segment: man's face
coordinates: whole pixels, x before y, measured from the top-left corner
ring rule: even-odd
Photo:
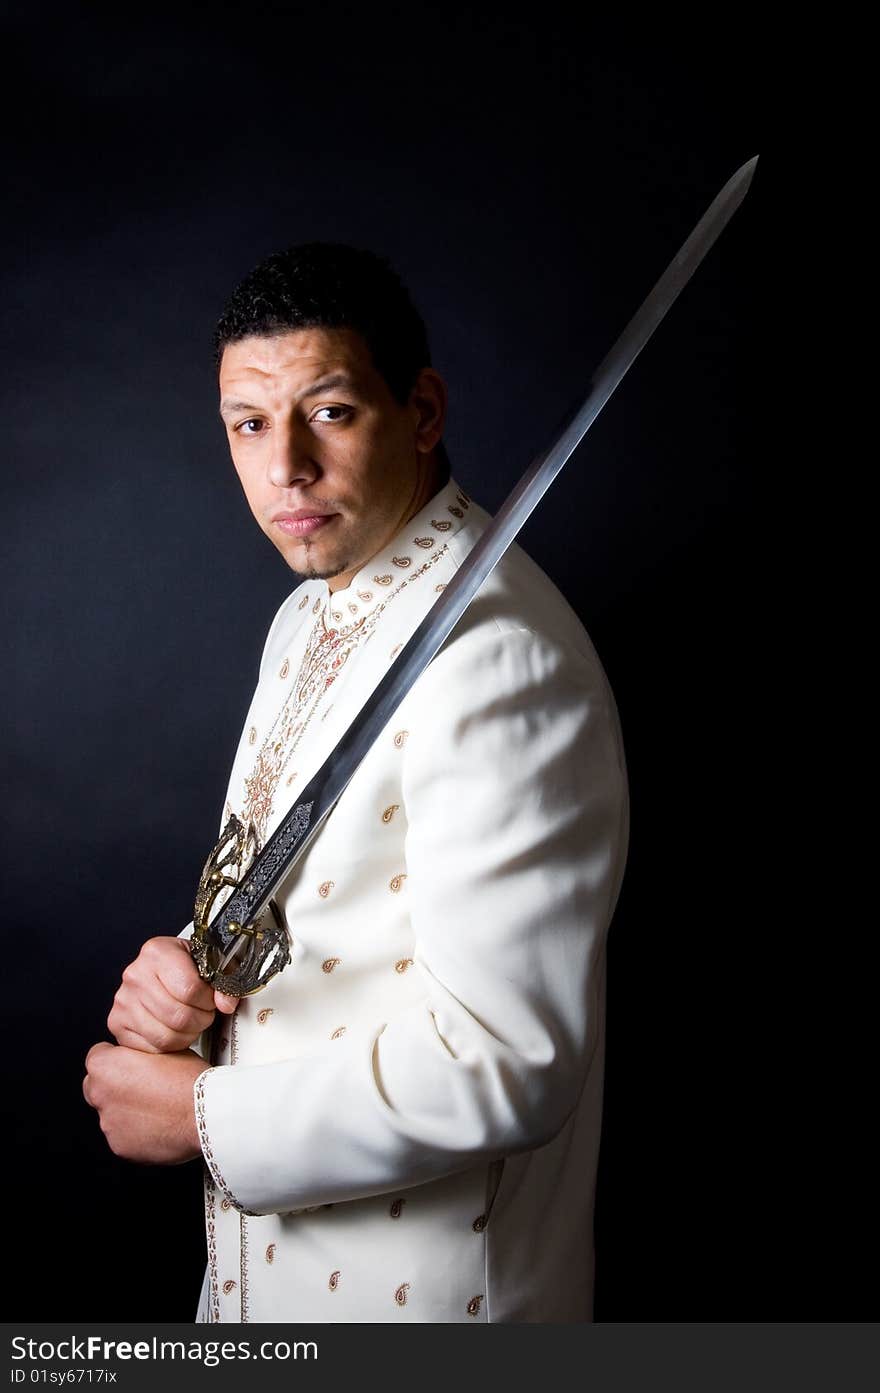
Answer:
[[[399,404],[375,367],[362,336],[350,329],[305,328],[274,337],[250,337],[226,346],[219,369],[220,413],[226,427],[234,466],[258,524],[297,574],[327,579],[331,590],[341,588],[433,496],[427,458],[442,429],[442,399],[439,419],[432,426],[431,396],[443,395],[443,383],[431,369],[424,370],[406,406]],[[421,388],[427,386],[427,410]]]

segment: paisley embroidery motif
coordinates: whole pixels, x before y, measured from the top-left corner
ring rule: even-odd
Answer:
[[[312,607],[312,614],[317,615],[322,607],[320,597],[316,601]]]
[[[401,730],[394,735],[394,744],[396,748],[402,748],[409,733],[407,730]]]
[[[251,726],[251,727],[248,733],[248,741],[249,745],[253,746],[256,740],[257,735],[257,731],[255,726]]]
[[[394,564],[401,568],[408,568],[412,563],[412,559],[407,556],[403,556],[399,557],[395,555],[391,558]]]
[[[221,1209],[226,1213],[232,1206],[232,1201],[226,1196],[221,1202]]]
[[[320,897],[326,899],[329,895],[331,889],[336,885],[332,880],[328,880],[320,884],[318,888],[318,893]]]
[[[381,815],[381,819],[384,824],[388,824],[393,817],[395,812],[398,810],[400,805],[396,804],[392,804],[385,808]]]
[[[302,599],[299,603],[298,608],[300,611],[305,608],[308,603],[308,595],[304,595]]]
[[[483,1295],[481,1294],[471,1298],[471,1299],[467,1304],[466,1310],[468,1315],[474,1316],[478,1315]]]
[[[426,549],[433,547],[435,544],[435,539],[431,537],[417,537],[413,539],[416,545]]]
[[[359,611],[357,605],[352,602],[348,602],[348,608],[351,613],[356,615]]]
[[[326,973],[330,974],[341,961],[340,957],[330,957],[332,958],[325,959],[322,964],[322,970]]]
[[[366,603],[372,600],[373,596],[372,592],[368,591],[364,591],[358,590],[357,593],[360,599]]]
[[[406,1201],[404,1197],[398,1197],[392,1201],[389,1212],[391,1218],[395,1219],[399,1218],[402,1212],[402,1208]]]
[[[397,960],[394,965],[395,971],[399,974],[405,973],[413,963],[413,959],[409,958],[404,958]]]
[[[328,1286],[329,1290],[334,1291],[337,1289],[341,1272],[340,1270],[334,1270],[330,1275],[328,1282]]]
[[[346,1026],[340,1026],[335,1029],[331,1034],[329,1038],[332,1040],[339,1038],[344,1034],[346,1030]]]
[[[262,1008],[257,1014],[257,1022],[261,1025],[266,1023],[274,1012],[274,1008]]]
[[[289,661],[286,657],[279,672],[279,678],[282,680],[286,679],[289,673],[290,667]]]
[[[225,1295],[229,1294],[233,1291],[237,1284],[235,1280],[231,1279],[227,1279],[223,1284],[222,1290]]]
[[[485,1214],[481,1214],[473,1221],[472,1228],[474,1232],[479,1233],[485,1229],[487,1222],[487,1217]]]
[[[271,1243],[266,1247],[265,1258],[266,1262],[270,1264],[274,1261],[276,1247],[276,1243]]]
[[[431,519],[431,525],[436,529],[440,531],[445,531],[450,529],[454,525],[447,520],[437,520]]]
[[[386,586],[393,583],[393,576],[385,574],[381,576],[377,575],[373,577],[374,582]]]
[[[448,511],[453,514],[459,518],[463,518],[464,514],[461,508],[454,505],[448,505]]]
[[[399,892],[402,887],[403,882],[407,877],[407,873],[399,873],[393,877],[389,883],[389,889],[394,893]]]
[[[396,656],[401,650],[404,644],[397,644],[392,650],[389,656],[389,660],[393,660]]]
[[[443,591],[446,587],[446,583],[438,583],[435,587],[435,591],[438,593]]]
[[[394,1299],[399,1306],[405,1305],[407,1299],[406,1294],[412,1284],[408,1283],[403,1283],[399,1285],[394,1294]]]

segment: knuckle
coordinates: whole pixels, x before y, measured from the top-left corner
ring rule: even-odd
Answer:
[[[190,1007],[182,1003],[177,1003],[171,1012],[167,1021],[168,1028],[176,1034],[186,1034],[193,1028],[193,1013]]]
[[[206,999],[206,993],[212,995],[208,984],[202,979],[193,962],[189,970],[183,971],[176,975],[178,998],[189,1006],[197,1006]]]
[[[158,1052],[163,1053],[167,1053],[173,1051],[177,1046],[178,1040],[177,1033],[170,1028],[166,1027],[161,1029],[157,1032],[156,1039]]]

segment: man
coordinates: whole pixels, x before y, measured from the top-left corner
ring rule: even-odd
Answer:
[[[107,1023],[117,1042],[90,1050],[84,1089],[116,1154],[165,1165],[204,1156],[208,1259],[197,1321],[588,1321],[592,1311],[592,1217],[602,1098],[605,936],[620,888],[628,840],[627,778],[616,707],[598,656],[577,617],[543,572],[515,545],[489,577],[440,651],[409,692],[275,899],[292,939],[292,962],[260,992],[237,1000],[215,992],[198,977],[183,934],[151,939],[125,972]],[[447,390],[431,363],[424,326],[397,277],[378,257],[343,246],[310,243],[267,258],[234,292],[215,333],[221,413],[244,494],[259,525],[301,580],[271,623],[221,822],[234,812],[264,844],[470,550],[490,518],[452,479],[442,440]],[[215,1068],[195,1049],[217,1010],[226,1016]]]

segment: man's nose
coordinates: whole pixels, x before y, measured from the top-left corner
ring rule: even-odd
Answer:
[[[304,482],[313,482],[320,472],[320,466],[312,456],[313,440],[310,432],[298,423],[276,426],[272,436],[272,447],[268,467],[269,480],[279,488],[288,488]]]

